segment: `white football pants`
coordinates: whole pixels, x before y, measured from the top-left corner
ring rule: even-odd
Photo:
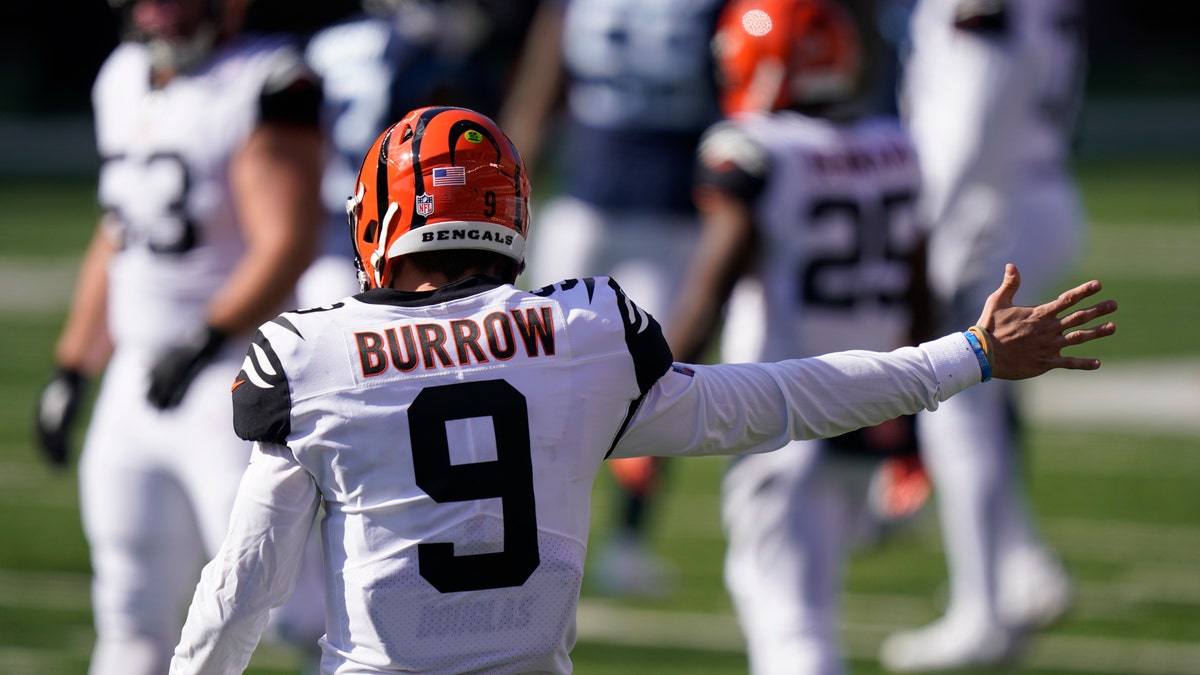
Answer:
[[[246,345],[229,343],[220,359],[200,373],[178,408],[160,412],[146,401],[150,356],[118,350],[107,367],[80,459],[80,483],[83,526],[91,550],[93,611],[97,636],[88,675],[161,675],[166,672],[203,564],[215,553],[224,539],[236,490],[249,459],[251,445],[233,434],[230,386],[244,357]],[[309,588],[299,588],[284,618],[289,635],[308,631],[302,639],[314,643],[324,632],[319,546],[313,536],[302,582]]]

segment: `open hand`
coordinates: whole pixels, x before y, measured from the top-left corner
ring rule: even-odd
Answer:
[[[1117,303],[1111,299],[1080,309],[1073,309],[1077,304],[1102,290],[1100,282],[1093,280],[1066,291],[1050,302],[1033,307],[1017,306],[1012,303],[1020,284],[1020,275],[1015,265],[1008,263],[1002,284],[986,301],[977,325],[987,330],[991,334],[990,351],[993,378],[1015,380],[1034,377],[1056,368],[1079,370],[1094,370],[1100,367],[1099,359],[1071,357],[1060,354],[1063,348],[1082,344],[1114,334],[1116,327],[1111,321],[1089,328],[1079,328],[1092,321],[1117,311]]]

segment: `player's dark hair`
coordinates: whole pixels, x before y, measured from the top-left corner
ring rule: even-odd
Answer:
[[[420,271],[427,274],[440,273],[452,280],[461,278],[471,273],[484,273],[491,274],[507,281],[515,280],[519,270],[517,262],[502,254],[490,251],[467,249],[454,249],[416,252],[405,255],[405,259]]]

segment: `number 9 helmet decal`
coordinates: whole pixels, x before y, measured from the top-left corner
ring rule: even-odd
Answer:
[[[407,254],[440,250],[473,249],[497,252],[522,264],[529,224],[528,207],[530,188],[523,161],[512,142],[491,119],[475,111],[454,107],[425,107],[409,113],[379,136],[365,157],[353,195],[347,201],[347,213],[354,240],[360,284],[364,291],[390,285],[393,259]]]
[[[732,0],[720,16],[713,42],[713,49],[717,67],[722,110],[727,114],[778,109],[796,105],[844,103],[855,93],[861,68],[861,48],[857,31],[852,19],[831,0]]]

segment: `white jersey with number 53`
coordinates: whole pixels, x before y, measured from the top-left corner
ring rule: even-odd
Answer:
[[[120,248],[109,269],[109,325],[118,346],[155,352],[179,340],[181,327],[202,324],[207,304],[229,277],[246,248],[229,176],[231,159],[262,121],[301,113],[303,102],[289,99],[293,83],[311,78],[298,52],[285,38],[240,38],[222,46],[203,68],[176,76],[168,88],[152,88],[149,49],[142,43],[124,42],[106,59],[93,89],[97,144],[103,160],[97,196],[115,228],[109,233]]]

